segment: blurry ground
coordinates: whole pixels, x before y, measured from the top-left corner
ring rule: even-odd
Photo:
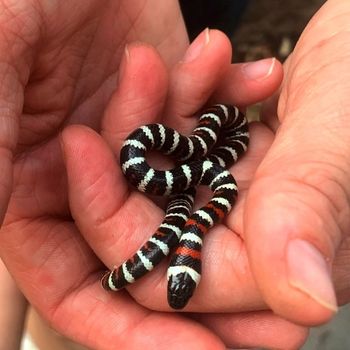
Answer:
[[[232,39],[234,47],[234,57],[235,61],[249,61],[261,58],[274,56],[283,61],[291,51],[305,26],[314,13],[318,10],[325,1],[323,0],[251,0],[248,9],[241,19],[240,26],[236,31]]]
[[[282,61],[287,57],[292,50],[300,34],[309,20],[325,1],[323,0],[251,0],[250,5],[232,39],[234,48],[234,60],[238,62],[255,60],[261,58],[274,56],[278,58]],[[342,308],[338,314],[332,322],[324,326],[312,329],[308,341],[301,350],[345,350],[350,349],[350,304]],[[258,112],[258,105],[250,110],[251,118],[257,118]]]
[[[234,58],[234,62],[240,62],[251,61],[268,57],[275,57],[283,62],[292,51],[301,33],[310,19],[317,10],[321,7],[325,0],[249,0],[248,8],[242,17],[238,27],[231,38],[233,46]],[[260,105],[249,106],[247,113],[248,120],[257,120],[259,116]]]

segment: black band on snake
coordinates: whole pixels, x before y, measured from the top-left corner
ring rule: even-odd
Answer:
[[[198,125],[189,137],[179,134],[176,130],[168,128],[160,124],[152,124],[140,127],[130,134],[122,146],[120,160],[122,169],[128,181],[140,191],[170,197],[164,220],[152,237],[138,250],[134,256],[126,261],[119,267],[107,272],[102,279],[102,286],[108,290],[118,290],[135,281],[150,271],[175,248],[168,269],[168,304],[175,309],[182,309],[191,297],[201,278],[201,251],[203,238],[210,228],[225,217],[231,209],[237,196],[237,188],[235,180],[227,169],[246,151],[249,139],[247,120],[237,107],[225,105],[213,105],[201,114]],[[147,152],[154,149],[172,157],[178,164],[174,169],[161,171],[151,168],[145,158]],[[206,185],[212,190],[213,196],[209,202],[191,215],[195,193],[195,187],[199,185]]]

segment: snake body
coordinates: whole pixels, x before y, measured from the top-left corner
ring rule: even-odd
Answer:
[[[133,256],[118,267],[106,273],[102,279],[102,286],[108,290],[118,290],[135,281],[150,271],[166,256],[174,249],[167,273],[168,283],[168,304],[175,309],[182,309],[192,296],[201,278],[201,251],[203,238],[210,228],[223,219],[231,209],[237,196],[237,184],[228,169],[247,149],[249,137],[247,120],[237,107],[219,104],[208,108],[199,117],[198,125],[188,137],[180,134],[175,130],[160,124],[151,124],[140,127],[130,134],[123,144],[120,155],[121,167],[128,181],[140,191],[152,194],[170,197],[164,220],[152,236]],[[178,164],[171,170],[155,170],[147,162],[145,154],[151,150],[157,150],[172,157]],[[206,185],[213,191],[213,197],[206,205],[191,214],[197,185]]]

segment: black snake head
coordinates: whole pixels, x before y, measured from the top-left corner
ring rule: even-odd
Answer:
[[[174,309],[181,309],[185,307],[189,300],[192,296],[196,287],[196,283],[192,278],[187,272],[182,272],[184,273],[179,273],[175,275],[170,276],[168,283],[168,302],[170,306]]]

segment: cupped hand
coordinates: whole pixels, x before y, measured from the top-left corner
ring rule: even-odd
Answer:
[[[350,3],[339,0],[329,0],[309,23],[285,66],[285,76],[280,95],[272,99],[264,108],[263,119],[276,134],[276,138],[257,171],[245,205],[245,240],[253,273],[266,301],[276,313],[296,322],[307,325],[318,324],[329,320],[337,310],[337,306],[350,301],[349,267],[350,197],[349,179],[350,169],[349,123],[350,113],[349,93],[350,89],[350,46],[349,33]]]

